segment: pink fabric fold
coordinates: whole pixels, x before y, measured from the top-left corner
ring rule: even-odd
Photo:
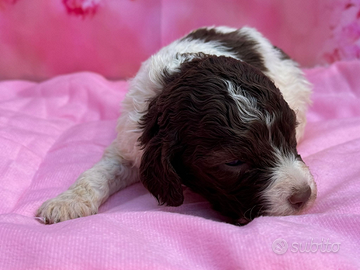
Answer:
[[[261,217],[242,227],[227,224],[219,214],[212,210],[206,201],[185,188],[185,203],[177,208],[158,206],[156,201],[139,182],[113,195],[100,209],[99,214],[52,225],[43,225],[34,218],[35,211],[44,201],[67,189],[76,179],[79,174],[99,160],[105,147],[115,138],[115,127],[120,105],[129,85],[123,81],[110,81],[95,73],[76,73],[58,77],[39,83],[23,81],[0,81],[0,240],[0,269],[275,269],[360,269],[360,80],[360,61],[336,63],[328,67],[313,68],[304,71],[314,87],[313,104],[308,113],[308,124],[303,142],[299,146],[299,152],[312,171],[318,186],[318,197],[314,206],[303,215],[280,217]]]

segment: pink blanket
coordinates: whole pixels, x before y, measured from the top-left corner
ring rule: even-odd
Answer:
[[[309,122],[304,140],[299,147],[299,151],[311,169],[318,184],[318,198],[314,207],[302,216],[270,217],[261,217],[242,227],[224,223],[222,217],[211,209],[205,200],[185,189],[185,204],[177,208],[158,206],[156,201],[139,182],[113,195],[100,209],[100,214],[52,225],[43,225],[34,218],[35,211],[44,201],[65,190],[81,172],[88,168],[100,158],[103,150],[115,137],[115,127],[119,104],[127,89],[127,82],[111,82],[94,73],[78,73],[57,77],[41,83],[22,81],[5,81],[0,83],[0,182],[0,269],[224,269],[360,269],[360,61],[336,63],[329,67],[306,70],[307,77],[314,85],[313,105],[308,114]]]

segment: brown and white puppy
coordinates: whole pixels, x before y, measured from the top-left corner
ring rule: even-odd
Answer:
[[[224,27],[210,27],[197,30],[163,48],[159,52],[143,63],[138,73],[130,82],[130,89],[122,105],[122,112],[117,125],[117,138],[106,150],[101,160],[91,168],[83,173],[67,191],[45,202],[36,213],[46,223],[54,223],[97,213],[99,207],[110,195],[127,186],[140,180],[162,205],[179,206],[184,201],[182,185],[187,186],[207,199],[217,211],[237,222],[244,224],[261,215],[287,215],[298,214],[314,202],[317,191],[313,177],[297,151],[297,143],[303,135],[306,122],[305,116],[311,93],[309,85],[297,64],[254,29],[246,27],[239,29]]]

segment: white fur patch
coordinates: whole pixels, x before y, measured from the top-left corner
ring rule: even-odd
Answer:
[[[288,201],[289,197],[293,194],[294,190],[299,190],[309,185],[311,189],[310,199],[303,208],[306,208],[314,202],[317,192],[316,184],[312,176],[308,167],[303,162],[299,160],[292,154],[285,155],[277,151],[278,165],[273,168],[271,182],[269,186],[263,191],[262,196],[268,205],[267,215],[288,215],[300,212],[292,206]]]

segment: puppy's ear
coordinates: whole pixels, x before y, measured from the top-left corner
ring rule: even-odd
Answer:
[[[139,140],[144,149],[140,166],[140,179],[143,184],[157,199],[160,204],[165,204],[171,206],[178,206],[182,204],[184,199],[182,186],[180,177],[177,173],[172,163],[178,151],[176,135],[172,136],[173,133],[166,129],[167,124],[163,114],[158,111],[159,107],[155,100],[150,104],[148,113],[145,115],[141,121],[141,125],[143,129],[143,133]],[[166,110],[166,108],[162,108],[161,110]]]
[[[165,204],[171,206],[178,206],[182,204],[184,199],[181,180],[171,163],[173,157],[168,143],[165,143],[156,135],[147,145],[143,154],[140,167],[140,178],[145,187],[155,196],[160,204]]]

